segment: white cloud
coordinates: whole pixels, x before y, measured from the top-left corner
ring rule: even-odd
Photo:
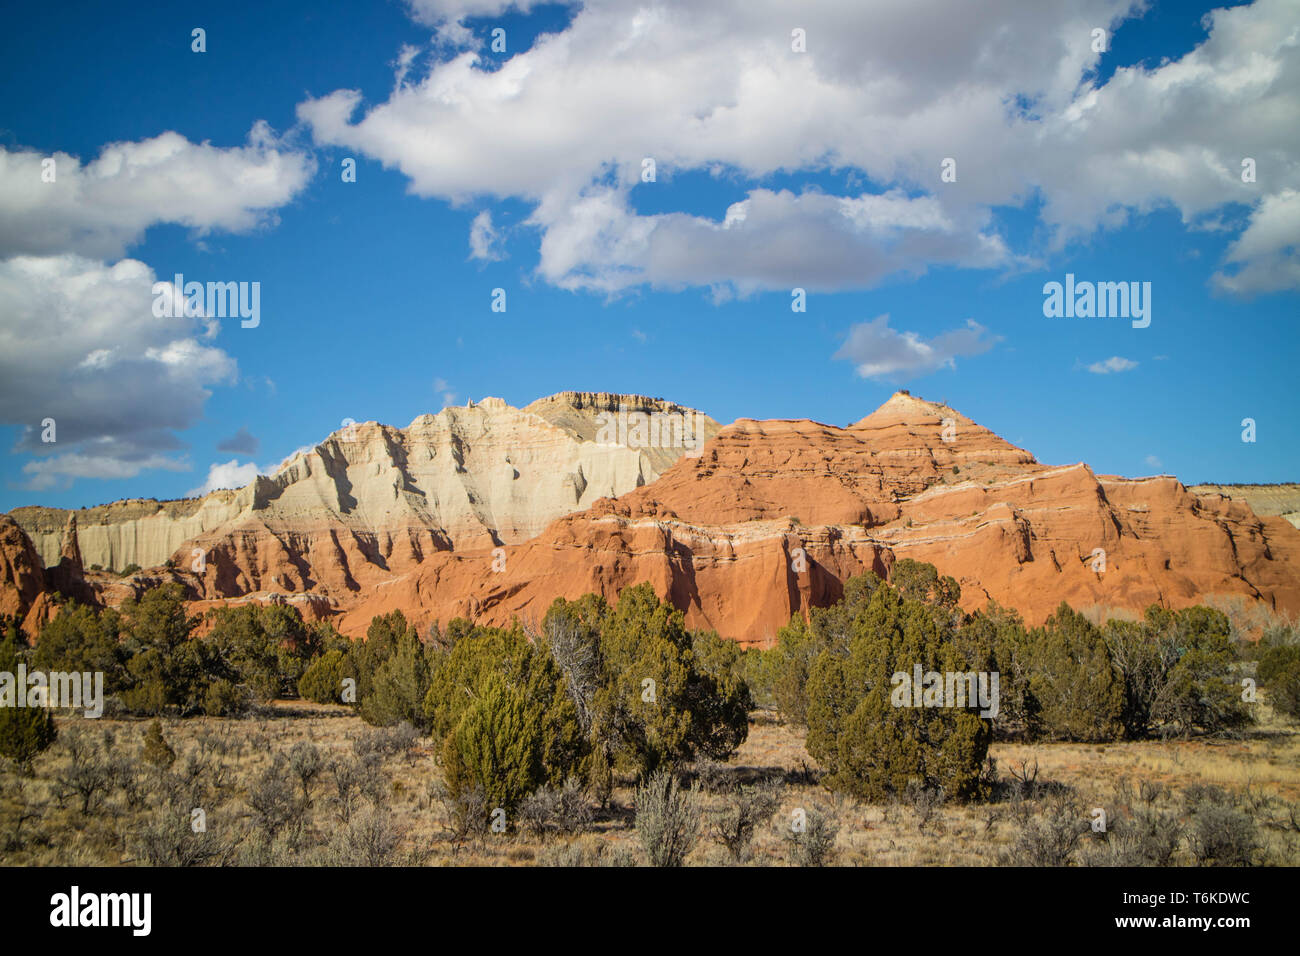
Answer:
[[[642,283],[671,288],[728,284],[743,296],[761,290],[804,288],[816,292],[871,286],[888,275],[922,273],[929,263],[987,268],[1010,263],[1011,257],[1000,238],[955,223],[932,197],[909,198],[899,193],[846,197],[757,189],[727,208],[720,221],[681,213],[641,216],[628,209],[625,195],[612,188],[596,188],[573,203],[542,202],[531,221],[544,227],[539,268],[542,275],[559,287],[613,292]]]
[[[24,473],[31,476],[24,486],[33,490],[46,490],[57,487],[67,487],[77,478],[106,479],[124,479],[134,477],[142,471],[152,469],[179,471],[189,470],[188,464],[163,455],[150,455],[129,460],[113,455],[100,455],[72,452],[27,462],[22,469]]]
[[[858,323],[853,326],[846,341],[832,358],[852,360],[860,377],[894,381],[900,381],[929,374],[942,368],[954,368],[956,357],[969,357],[987,352],[1000,338],[987,335],[987,329],[972,320],[968,320],[965,328],[943,333],[927,341],[913,332],[893,330],[889,326],[889,315],[883,314],[869,322]]]
[[[418,21],[427,25],[434,26],[444,23],[458,23],[469,17],[478,17],[495,15],[513,8],[525,13],[534,5],[532,0],[407,0],[407,5],[413,17]]]
[[[1296,255],[1300,246],[1300,190],[1286,189],[1276,195],[1265,198],[1253,212],[1249,225],[1230,247],[1225,258],[1234,268],[1232,272],[1223,271],[1214,275],[1215,285],[1226,291],[1245,294],[1264,293],[1300,287],[1300,258]]]
[[[243,488],[254,480],[262,471],[255,463],[240,464],[236,458],[224,463],[215,463],[210,466],[206,480],[202,485],[187,492],[187,497],[201,497],[215,490]]]
[[[1145,457],[1145,464],[1150,467],[1155,468],[1162,468],[1163,466],[1162,460],[1156,455],[1152,454]]]
[[[1119,356],[1113,356],[1105,360],[1091,364],[1086,368],[1090,372],[1096,374],[1105,374],[1123,372],[1138,367],[1138,362]]]
[[[193,143],[172,131],[144,141],[108,144],[95,160],[85,164],[67,153],[54,152],[56,177],[53,183],[42,182],[42,162],[46,155],[33,151],[11,152],[0,146],[0,257],[28,254],[43,255],[71,252],[103,259],[118,258],[155,223],[175,223],[205,233],[211,230],[246,231],[270,219],[274,209],[289,202],[306,184],[315,166],[307,154],[286,148],[263,121],[251,129],[246,146],[229,148]]]
[[[173,455],[184,447],[175,433],[199,421],[211,386],[236,380],[236,361],[222,349],[199,341],[204,320],[195,318],[158,318],[153,313],[153,271],[141,262],[127,258],[112,266],[73,255],[45,257],[15,257],[0,264],[0,423],[23,426],[15,450],[38,455],[43,460],[23,466],[41,482],[89,477],[130,477],[145,468],[187,469],[188,464]],[[56,443],[41,442],[41,421],[54,418]]]
[[[1190,224],[1235,203],[1258,207],[1300,186],[1300,44],[1296,44],[1294,0],[1267,0],[1210,14],[1210,38],[1183,57],[1154,68],[1121,68],[1099,89],[1091,78],[1101,56],[1091,49],[1093,28],[1115,28],[1144,7],[1138,0],[1086,0],[1064,5],[1007,0],[978,4],[918,0],[865,4],[855,0],[791,7],[782,0],[658,0],[588,0],[567,26],[492,67],[470,48],[427,65],[418,76],[409,57],[388,100],[363,109],[359,92],[343,89],[300,104],[299,114],[318,142],[357,150],[406,175],[415,194],[461,202],[476,196],[517,197],[534,204],[532,223],[541,230],[542,276],[559,285],[609,290],[641,283],[776,288],[819,262],[802,249],[792,263],[775,254],[792,219],[819,239],[845,234],[843,203],[864,202],[887,228],[859,220],[820,278],[836,288],[941,264],[1002,269],[1009,259],[988,226],[991,207],[1042,198],[1041,214],[1057,244],[1124,221],[1131,212],[1173,205]],[[720,208],[710,218],[683,212],[636,216],[629,201],[645,156],[656,159],[662,180],[682,170],[727,170],[749,178],[789,172],[857,171],[894,194],[904,210],[935,212],[931,225],[890,220],[885,196],[800,197],[737,233]],[[1240,280],[1221,284],[1232,291],[1266,286],[1280,256],[1282,281],[1295,287],[1295,251],[1251,241],[1237,249]],[[410,0],[413,16],[468,43],[462,19],[509,8],[497,0]],[[1246,151],[1260,164],[1259,184],[1240,182],[1240,161]],[[807,30],[808,53],[791,53],[789,33],[795,24]],[[939,183],[940,161],[957,159],[958,182]],[[1289,231],[1300,215],[1285,202],[1276,213]]]
[[[497,247],[501,237],[493,227],[491,212],[486,209],[476,215],[471,225],[470,238],[471,258],[487,261],[501,260],[502,255]]]

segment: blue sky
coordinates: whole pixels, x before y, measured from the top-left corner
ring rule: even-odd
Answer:
[[[1300,297],[1300,52],[1295,1],[1233,7],[1087,0],[1061,12],[1018,1],[932,12],[916,4],[826,3],[806,13],[775,2],[507,7],[494,1],[397,3],[15,7],[0,41],[0,505],[85,506],[124,497],[174,497],[267,469],[351,419],[404,425],[420,414],[494,394],[517,406],[563,389],[650,393],[703,409],[716,419],[802,417],[844,425],[869,413],[898,388],[946,402],[1049,463],[1089,462],[1100,474],[1175,474],[1185,481],[1300,481],[1293,383]],[[152,283],[179,273],[188,280],[260,282],[260,320],[151,317]],[[1069,273],[1081,280],[1151,283],[1151,320],[1044,317],[1043,286]],[[807,289],[807,312],[791,312],[793,287]],[[506,289],[507,312],[490,311],[493,288]],[[41,181],[41,159],[56,158],[56,182]],[[1256,181],[1241,182],[1242,158],[1256,159]],[[56,419],[57,441],[40,442],[45,417]],[[644,157],[656,158],[655,182],[640,181]],[[206,52],[191,51],[193,27],[206,30]],[[1246,417],[1257,420],[1257,441],[1240,440]],[[958,180],[942,182],[941,162],[952,157]],[[356,182],[341,181],[346,157],[356,159]],[[805,29],[805,53],[792,50],[792,29]],[[489,47],[499,27],[507,51]]]

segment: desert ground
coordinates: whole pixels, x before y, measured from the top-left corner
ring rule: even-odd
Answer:
[[[484,821],[458,821],[429,737],[368,726],[346,708],[282,700],[247,718],[162,719],[163,737],[176,758],[167,765],[150,762],[144,739],[152,720],[60,718],[60,740],[37,760],[30,778],[7,770],[0,779],[0,863],[7,865],[254,864],[403,865],[645,865],[648,861],[638,828],[634,781],[620,777],[606,808],[584,794],[567,811],[508,821],[499,833]],[[1275,866],[1300,864],[1300,730],[1266,713],[1262,722],[1236,738],[1096,745],[994,743],[991,799],[964,805],[938,803],[926,793],[875,805],[832,794],[817,783],[819,772],[804,750],[801,730],[763,709],[752,712],[748,739],[727,763],[699,762],[692,768],[689,798],[699,816],[698,838],[685,858],[686,865],[823,865],[868,866],[1155,863],[1163,853],[1171,866],[1235,861]],[[741,796],[758,788],[774,799],[738,852],[730,853],[717,832]],[[1170,840],[1162,851],[1126,839],[1136,818],[1164,820]],[[791,834],[798,811],[827,820],[817,847]],[[1106,811],[1106,831],[1096,829],[1096,807]]]

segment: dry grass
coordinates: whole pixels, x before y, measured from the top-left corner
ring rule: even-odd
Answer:
[[[1000,797],[986,804],[944,805],[930,811],[904,800],[874,805],[834,795],[817,784],[818,770],[804,750],[801,730],[756,711],[746,743],[724,766],[700,768],[699,799],[707,825],[728,803],[727,788],[766,783],[779,789],[779,807],[771,820],[757,828],[748,865],[790,865],[789,825],[796,810],[822,809],[839,824],[833,863],[889,866],[996,865],[1015,842],[1027,820],[1045,811],[1042,799],[1020,804],[1006,797],[1008,771],[1025,761],[1038,767],[1040,782],[1084,808],[1103,807],[1112,817],[1125,815],[1126,792],[1144,782],[1166,788],[1159,804],[1176,812],[1179,792],[1194,784],[1219,785],[1250,809],[1258,825],[1268,864],[1300,864],[1300,835],[1288,821],[1300,805],[1300,731],[1271,719],[1242,739],[1108,744],[996,744],[991,751],[1003,782]],[[125,790],[116,784],[88,814],[80,811],[81,798],[68,790],[66,736],[81,731],[102,744],[111,735],[109,754],[139,762],[147,721],[61,719],[63,740],[37,761],[35,777],[23,781],[7,770],[0,779],[0,862],[10,865],[90,864],[111,866],[139,862],[136,847],[141,827],[159,812],[157,792],[146,793],[147,806],[132,807]],[[380,763],[381,799],[400,838],[389,862],[430,865],[519,865],[596,860],[644,861],[634,829],[632,780],[620,780],[608,809],[597,811],[587,834],[538,838],[519,831],[458,838],[449,808],[438,798],[441,776],[430,740],[422,737],[408,753],[385,756]],[[315,744],[328,759],[349,759],[355,738],[376,733],[345,709],[292,702],[279,704],[263,716],[239,720],[201,719],[163,721],[164,732],[178,756],[172,775],[205,752],[210,763],[197,777],[205,790],[208,834],[221,848],[224,862],[248,862],[255,829],[248,794],[257,775],[301,740]],[[269,862],[334,863],[327,850],[345,827],[336,810],[332,777],[327,773],[317,780],[297,846],[279,845]],[[726,865],[731,861],[724,848],[706,836],[687,858],[690,865]],[[1181,851],[1177,863],[1192,861]]]

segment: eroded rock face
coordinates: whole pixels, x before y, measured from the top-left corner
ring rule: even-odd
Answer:
[[[1190,486],[1189,491],[1199,495],[1220,494],[1227,498],[1246,502],[1257,515],[1264,516],[1277,516],[1285,518],[1294,526],[1300,527],[1300,484],[1283,483],[1268,485],[1237,484],[1221,485],[1213,484]]]
[[[234,508],[234,516],[172,550],[173,570],[157,569],[125,580],[90,574],[99,598],[111,604],[162,578],[184,581],[201,609],[226,600],[291,601],[312,618],[330,616],[345,634],[362,635],[374,614],[400,609],[422,626],[461,615],[496,624],[541,619],[553,599],[595,592],[613,599],[622,588],[645,580],[686,612],[688,623],[746,643],[768,644],[791,615],[838,599],[844,578],[870,569],[885,577],[901,557],[930,562],[960,581],[968,610],[994,599],[1039,623],[1064,599],[1077,608],[1140,611],[1151,602],[1176,607],[1237,594],[1292,613],[1300,611],[1300,532],[1281,517],[1259,517],[1246,503],[1215,493],[1198,496],[1168,476],[1133,480],[1094,474],[1086,464],[1047,466],[950,408],[901,393],[847,429],[801,420],[740,420],[717,431],[701,453],[598,444],[602,413],[623,404],[648,416],[677,408],[654,400],[565,392],[516,411],[498,400],[423,417],[404,430],[368,423],[331,438],[239,492],[218,493],[208,508]],[[83,560],[89,562],[85,518],[76,526]],[[11,572],[15,587],[31,588],[32,573]],[[34,562],[16,541],[14,562],[25,568]]]
[[[1046,466],[951,409],[900,393],[871,415],[845,430],[808,421],[739,421],[721,431],[699,459],[682,459],[653,484],[557,521],[535,540],[506,549],[503,572],[486,553],[441,554],[358,602],[340,618],[344,630],[357,632],[377,613],[400,607],[423,623],[465,614],[493,623],[540,619],[553,599],[593,591],[611,598],[626,585],[647,580],[686,612],[688,623],[746,643],[767,644],[791,615],[839,598],[843,578],[869,569],[883,575],[900,557],[929,562],[960,581],[968,610],[994,599],[1039,624],[1064,599],[1077,608],[1140,611],[1152,602],[1179,608],[1217,595],[1241,595],[1293,613],[1300,608],[1300,532],[1280,518],[1260,518],[1241,502],[1193,495],[1174,478],[1127,479],[1095,475],[1086,465]]]
[[[652,481],[679,456],[698,452],[720,426],[703,414],[658,399],[603,393],[563,392],[518,410],[495,398],[418,417],[405,430],[368,422],[344,428],[244,488],[184,501],[130,500],[75,512],[38,508],[17,508],[12,517],[25,527],[50,575],[58,568],[62,593],[90,600],[74,583],[82,565],[118,571],[133,563],[156,571],[124,579],[91,573],[101,599],[114,604],[164,576],[184,579],[196,599],[211,601],[245,596],[270,602],[310,593],[309,612],[315,617],[387,582],[440,551],[491,548],[532,538],[556,518]]]
[[[0,515],[0,614],[15,617],[24,624],[45,591],[45,577],[40,559],[32,543],[15,520],[7,515]]]

